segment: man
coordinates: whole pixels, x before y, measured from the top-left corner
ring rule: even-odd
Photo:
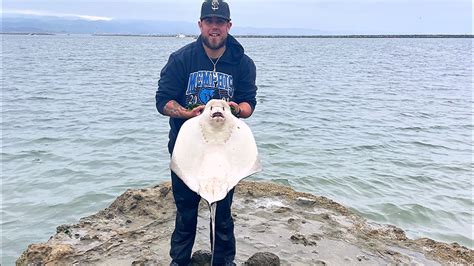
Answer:
[[[244,54],[244,50],[240,43],[229,34],[232,25],[228,3],[218,0],[207,0],[202,4],[200,20],[198,23],[201,34],[196,41],[171,54],[167,63],[161,71],[156,97],[156,107],[159,113],[170,117],[169,123],[170,127],[168,149],[171,155],[180,128],[185,121],[200,114],[203,110],[206,103],[211,99],[226,99],[233,110],[235,116],[245,118],[251,116],[256,104],[256,67],[252,60]],[[171,172],[172,186],[175,202],[177,209],[175,229],[172,235],[170,255],[172,259],[172,265],[189,265],[196,232],[198,206],[200,199],[199,195],[189,189],[174,172]],[[215,231],[214,264],[219,265],[234,265],[235,247],[234,227],[231,212],[231,207],[234,190],[231,190],[225,198],[217,203]]]

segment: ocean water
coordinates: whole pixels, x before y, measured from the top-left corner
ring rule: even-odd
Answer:
[[[343,204],[372,221],[397,225],[413,238],[426,237],[473,247],[472,120],[472,39],[239,39],[257,65],[258,104],[254,115],[246,121],[253,130],[261,156],[264,170],[250,178],[287,184],[298,190],[325,196]],[[171,52],[192,41],[188,38],[108,37],[78,35],[36,36],[16,36],[2,35],[2,155],[1,256],[3,265],[11,265],[28,244],[47,241],[60,224],[73,223],[106,207],[126,189],[151,186],[169,179],[167,144],[168,119],[158,114],[154,105],[154,96],[160,71]]]

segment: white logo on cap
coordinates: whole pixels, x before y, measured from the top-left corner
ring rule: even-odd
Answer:
[[[215,11],[219,9],[219,4],[218,0],[213,0],[212,3],[212,7],[211,7],[213,11]]]

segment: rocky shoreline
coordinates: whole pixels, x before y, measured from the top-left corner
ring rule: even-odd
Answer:
[[[237,186],[233,206],[237,249],[236,264],[241,265],[257,252],[269,252],[278,255],[282,265],[336,265],[359,264],[368,265],[391,264],[419,264],[438,265],[451,264],[474,265],[474,251],[456,243],[448,244],[425,238],[413,240],[407,238],[403,230],[394,226],[377,224],[366,220],[343,206],[327,198],[294,191],[289,187],[270,183],[243,181]],[[116,199],[109,207],[93,215],[83,218],[77,224],[57,226],[57,233],[45,243],[31,244],[16,261],[17,265],[28,265],[32,264],[51,265],[89,264],[96,265],[169,265],[169,242],[174,225],[175,209],[169,182],[154,187],[127,191]],[[196,240],[193,250],[209,250],[209,211],[206,203],[201,202]]]

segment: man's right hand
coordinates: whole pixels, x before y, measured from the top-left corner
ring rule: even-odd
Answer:
[[[198,106],[191,110],[186,109],[174,100],[170,100],[165,106],[164,109],[164,113],[168,116],[175,118],[187,119],[200,115],[205,107],[205,105]]]
[[[191,110],[189,110],[190,112],[191,113],[189,118],[191,118],[197,116],[201,114],[205,108],[205,105],[201,105],[196,107]]]

